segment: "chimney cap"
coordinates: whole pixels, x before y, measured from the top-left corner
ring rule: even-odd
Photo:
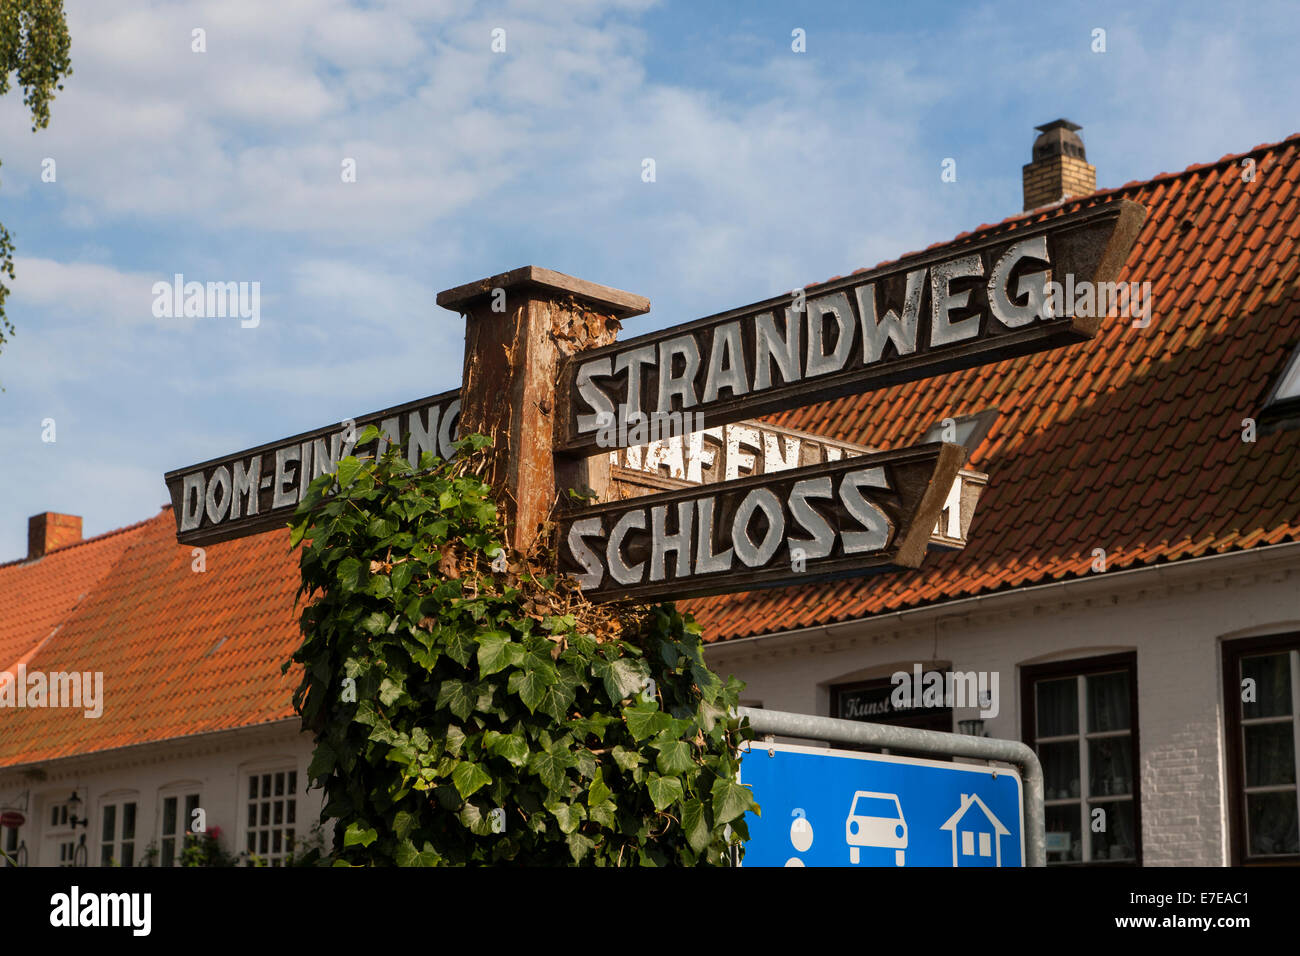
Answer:
[[[1080,125],[1063,118],[1060,118],[1048,123],[1034,127],[1037,130],[1045,133],[1057,128],[1063,128],[1072,132],[1082,129]]]
[[[1056,156],[1071,156],[1086,162],[1086,154],[1082,140],[1076,132],[1083,127],[1063,118],[1035,127],[1040,133],[1033,144],[1032,157],[1034,162],[1049,159]]]

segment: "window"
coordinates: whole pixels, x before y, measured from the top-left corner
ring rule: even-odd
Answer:
[[[936,701],[934,694],[926,695],[925,690],[928,682],[937,681],[939,687],[946,688],[947,664],[937,664],[926,668],[921,687],[910,688],[913,696],[910,700],[898,695],[904,706],[896,705],[894,692],[899,686],[890,677],[831,687],[831,717],[952,733],[953,729],[953,710],[941,693]],[[887,748],[873,748],[839,742],[834,745],[837,749],[844,749],[937,759],[945,759],[938,755]]]
[[[19,842],[18,835],[18,829],[15,827],[8,827],[4,829],[4,850],[7,855],[8,859],[4,861],[5,865],[11,867],[17,865],[18,851]]]
[[[180,865],[185,837],[194,818],[194,811],[199,807],[200,799],[198,792],[163,796],[162,801],[159,840],[159,866],[168,867]]]
[[[135,854],[136,804],[135,800],[122,800],[103,804],[101,812],[100,854],[99,865],[130,867],[134,865]]]
[[[41,853],[43,864],[48,865],[53,861],[59,866],[68,867],[85,864],[84,832],[82,835],[83,851],[79,860],[77,852],[78,846],[72,821],[76,816],[76,807],[65,801],[50,804],[44,818],[46,824]],[[48,855],[53,853],[57,846],[57,857],[53,859]]]
[[[248,778],[246,830],[246,851],[250,857],[256,856],[271,866],[281,866],[292,851],[295,833],[297,771],[282,770],[253,774]]]
[[[1128,653],[1022,668],[1022,737],[1038,754],[1044,774],[1048,864],[1132,864],[1141,862],[1137,722],[1136,654]]]
[[[1279,429],[1300,426],[1300,344],[1291,350],[1287,360],[1269,388],[1260,416],[1262,434]]]
[[[1224,642],[1224,653],[1226,758],[1232,856],[1234,864],[1300,862],[1300,796],[1297,791],[1296,767],[1300,760],[1298,722],[1300,715],[1300,633],[1264,638]]]

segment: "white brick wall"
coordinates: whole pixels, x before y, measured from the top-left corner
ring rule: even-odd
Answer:
[[[883,621],[762,641],[710,647],[710,665],[724,675],[733,673],[749,683],[743,697],[774,709],[829,715],[829,686],[909,669],[914,662],[950,661],[954,670],[1000,672],[1000,713],[984,725],[992,737],[1020,739],[1019,666],[1100,654],[1137,651],[1139,744],[1143,860],[1146,865],[1225,865],[1228,861],[1225,813],[1221,641],[1230,638],[1300,630],[1297,571],[1246,575],[1225,588],[1224,567],[1212,561],[1179,573],[1177,593],[1136,591],[1137,574],[1115,580],[1114,592],[1081,600],[1082,589],[1075,587],[994,597],[960,613],[913,615],[906,621]],[[953,720],[978,715],[959,709]],[[1091,593],[1104,582],[1090,582]]]

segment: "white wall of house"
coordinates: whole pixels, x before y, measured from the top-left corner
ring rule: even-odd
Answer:
[[[319,816],[323,795],[319,790],[307,791],[307,769],[313,752],[310,736],[299,731],[300,722],[296,719],[263,726],[191,737],[0,770],[0,805],[26,804],[26,820],[17,837],[26,844],[28,865],[58,866],[64,844],[86,838],[88,865],[100,865],[104,836],[103,808],[107,803],[117,805],[118,842],[112,848],[116,860],[121,854],[121,806],[128,802],[135,803],[134,857],[138,866],[149,843],[161,846],[164,802],[168,796],[178,796],[178,808],[184,808],[184,795],[197,792],[208,830],[220,826],[222,847],[235,853],[247,848],[250,777],[258,777],[259,799],[254,837],[260,847],[261,829],[268,831],[268,847],[273,846],[274,831],[292,827],[299,842],[308,837]],[[52,808],[67,801],[74,789],[81,801],[76,814],[89,819],[89,826],[75,828],[51,823]],[[297,773],[292,825],[288,821],[288,794],[274,794],[278,774]],[[260,783],[264,774],[272,775],[267,828],[261,828]],[[280,803],[280,822],[276,823],[275,804]]]
[[[1129,572],[1102,572],[1074,582],[1024,589],[866,621],[712,645],[705,651],[711,667],[724,676],[734,674],[747,682],[744,701],[772,709],[830,715],[830,686],[911,671],[914,663],[948,662],[954,671],[987,671],[999,675],[999,713],[984,724],[991,738],[1021,739],[1020,667],[1051,661],[1133,651],[1137,654],[1138,714],[1142,852],[1144,865],[1225,865],[1228,861],[1221,645],[1224,640],[1300,631],[1300,547],[1289,545]],[[958,720],[980,716],[977,707],[955,710],[953,731]]]

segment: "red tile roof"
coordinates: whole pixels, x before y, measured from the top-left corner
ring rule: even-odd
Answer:
[[[1108,320],[1095,341],[810,407],[776,417],[788,426],[879,447],[914,444],[937,420],[997,407],[1002,413],[971,459],[991,476],[964,552],[929,554],[920,570],[827,584],[785,588],[689,601],[711,641],[819,625],[1088,573],[1094,548],[1105,548],[1108,568],[1118,569],[1300,539],[1300,432],[1287,430],[1242,443],[1240,419],[1257,416],[1266,386],[1300,333],[1296,246],[1300,231],[1300,136],[1254,150],[1256,180],[1242,182],[1238,156],[1062,204],[966,234],[975,238],[1124,196],[1147,205],[1148,216],[1121,279],[1154,283],[1152,326],[1135,330],[1128,320]],[[290,718],[299,669],[279,670],[299,642],[294,600],[299,574],[283,530],[207,546],[205,572],[192,571],[192,548],[176,544],[173,514],[166,509],[147,522],[49,553],[39,561],[0,565],[0,669],[25,661],[28,671],[103,671],[106,701],[102,718],[90,719],[71,709],[0,710],[0,768]]]
[[[969,462],[991,476],[963,552],[928,554],[922,568],[895,574],[683,602],[703,624],[708,640],[722,640],[855,619],[1013,587],[1090,574],[1094,548],[1105,549],[1108,569],[1128,568],[1300,539],[1300,433],[1291,429],[1242,442],[1242,419],[1258,417],[1268,383],[1300,336],[1300,258],[1300,139],[1300,134],[1280,143],[1018,216],[967,236],[1003,232],[1122,197],[1142,203],[1149,212],[1120,280],[1152,283],[1151,326],[1135,329],[1130,318],[1107,319],[1094,341],[791,411],[771,419],[785,426],[883,448],[914,444],[937,421],[997,407],[1002,413]],[[1241,160],[1255,159],[1254,181],[1244,181]]]
[[[22,559],[0,565],[0,671],[13,668],[47,639],[101,580],[145,523],[139,523],[53,550],[34,560]]]
[[[63,549],[36,563],[0,567],[0,604],[41,607],[42,618],[50,614],[40,599],[68,607],[56,635],[26,660],[27,672],[103,672],[103,716],[90,718],[73,708],[0,709],[0,767],[96,752],[148,742],[258,724],[292,717],[291,697],[301,675],[297,667],[282,675],[279,668],[299,644],[294,601],[299,579],[296,559],[289,554],[287,529],[207,546],[204,572],[195,571],[191,548],[177,544],[173,512],[167,507],[154,518],[119,535],[125,542],[81,602],[72,608],[84,579],[42,573],[54,557],[88,548],[92,542]]]

